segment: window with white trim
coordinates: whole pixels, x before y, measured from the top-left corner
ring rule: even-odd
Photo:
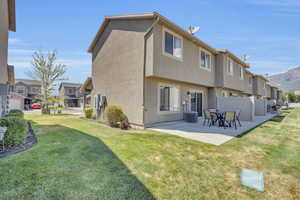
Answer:
[[[202,49],[200,49],[200,67],[202,68],[209,69],[210,71],[211,67],[211,54],[206,51]]]
[[[240,66],[240,79],[244,80],[242,79],[244,79],[244,71],[242,66]]]
[[[228,58],[227,61],[227,72],[232,75],[233,75],[233,71],[234,63],[232,59]]]
[[[179,89],[173,86],[165,85],[160,85],[159,88],[159,111],[164,112],[164,111],[175,112],[180,111],[180,102]]]
[[[266,83],[264,81],[263,86],[263,88],[266,89]]]
[[[16,86],[16,92],[19,94],[24,94],[25,92],[25,87],[23,86]]]
[[[165,53],[178,58],[182,58],[182,39],[170,33],[171,32],[164,31],[164,51]]]

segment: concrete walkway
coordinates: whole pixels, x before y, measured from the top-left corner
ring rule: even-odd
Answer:
[[[278,114],[268,114],[265,116],[256,116],[254,121],[241,121],[242,127],[238,127],[236,131],[235,128],[228,128],[224,129],[223,127],[211,126],[210,128],[207,126],[203,126],[203,119],[199,120],[198,123],[190,123],[181,121],[162,123],[149,128],[149,129],[153,130],[167,133],[172,134],[183,137],[199,141],[215,145],[220,145],[247,131],[272,118]]]

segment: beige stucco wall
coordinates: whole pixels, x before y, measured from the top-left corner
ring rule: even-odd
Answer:
[[[246,72],[245,74],[244,83],[244,89],[245,87],[244,92],[245,93],[251,95],[253,94],[253,75],[249,73]],[[252,79],[251,84],[249,84],[249,79]]]
[[[252,121],[254,118],[255,105],[254,101],[254,97],[223,97],[219,96],[221,97],[217,97],[217,109],[223,111],[235,111],[240,110],[240,120],[245,121]]]
[[[277,95],[278,91],[277,93],[278,89],[273,87],[271,89],[271,99],[277,100]]]
[[[244,67],[236,62],[232,59],[234,64],[233,67],[233,74],[229,74],[228,72],[227,65],[227,60],[230,58],[224,53],[219,53],[216,57],[216,65],[215,82],[215,86],[225,88],[230,90],[243,92],[248,94],[252,94],[252,86],[249,88],[248,80],[246,71]],[[243,69],[243,78],[240,77],[240,67],[244,68]]]
[[[188,96],[187,91],[197,91],[202,92],[203,97],[202,108],[204,110],[208,108],[208,101],[207,103],[208,96],[207,94],[208,88],[180,82],[176,82],[168,80],[155,78],[146,78],[145,83],[145,97],[145,126],[149,126],[154,123],[170,121],[179,120],[183,119],[183,107],[182,105],[183,101],[188,100]],[[179,104],[181,107],[179,112],[159,112],[159,98],[158,100],[159,84],[166,84],[177,87],[180,92],[180,100]]]
[[[256,76],[253,80],[254,80],[253,84],[254,90],[254,94],[260,96],[266,96],[266,89],[264,87],[264,83],[266,83],[266,81],[261,78]]]
[[[130,122],[139,125],[143,125],[143,92],[144,46],[144,35],[148,28],[152,25],[153,21],[151,20],[116,20],[110,22],[104,31],[93,52],[92,75],[92,79],[94,86],[92,93],[92,96],[99,94],[107,97],[108,105],[115,104],[120,105],[127,116]]]
[[[270,85],[266,85],[266,90],[265,94],[266,92],[266,97],[269,98],[271,98],[271,89]]]
[[[152,52],[147,51],[146,70],[146,77],[156,77],[163,78],[180,81],[188,83],[196,84],[204,86],[214,86],[215,68],[215,56],[211,51],[211,58],[212,64],[211,71],[205,70],[207,69],[200,68],[200,56],[199,58],[200,47],[191,41],[183,37],[182,60],[177,59],[171,56],[164,55],[163,50],[163,35],[165,27],[167,30],[172,32],[172,30],[160,24],[156,24],[153,30],[153,34],[150,39],[149,45],[153,46],[154,51]]]
[[[225,61],[224,70],[224,87],[226,88],[243,91],[245,90],[245,86],[244,82],[245,76],[245,70],[243,70],[244,75],[244,79],[241,79],[240,77],[240,73],[239,68],[240,70],[241,65],[240,65],[234,61],[233,73],[232,75],[227,72],[227,62],[228,56],[224,56]]]
[[[0,83],[7,83],[8,79],[7,74],[7,61],[8,41],[8,9],[7,0],[1,0],[0,3]]]

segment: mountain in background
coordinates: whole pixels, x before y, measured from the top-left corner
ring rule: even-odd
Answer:
[[[300,91],[300,66],[292,69],[290,69],[286,72],[281,73],[272,75],[268,77],[271,83],[272,83],[277,86],[285,92],[292,91]]]

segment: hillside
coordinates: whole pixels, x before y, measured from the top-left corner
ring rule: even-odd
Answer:
[[[270,76],[269,77],[270,82],[271,82],[277,85],[286,92],[289,91],[293,91],[297,90],[300,91],[300,66],[292,69],[290,69],[286,72],[281,73]]]

